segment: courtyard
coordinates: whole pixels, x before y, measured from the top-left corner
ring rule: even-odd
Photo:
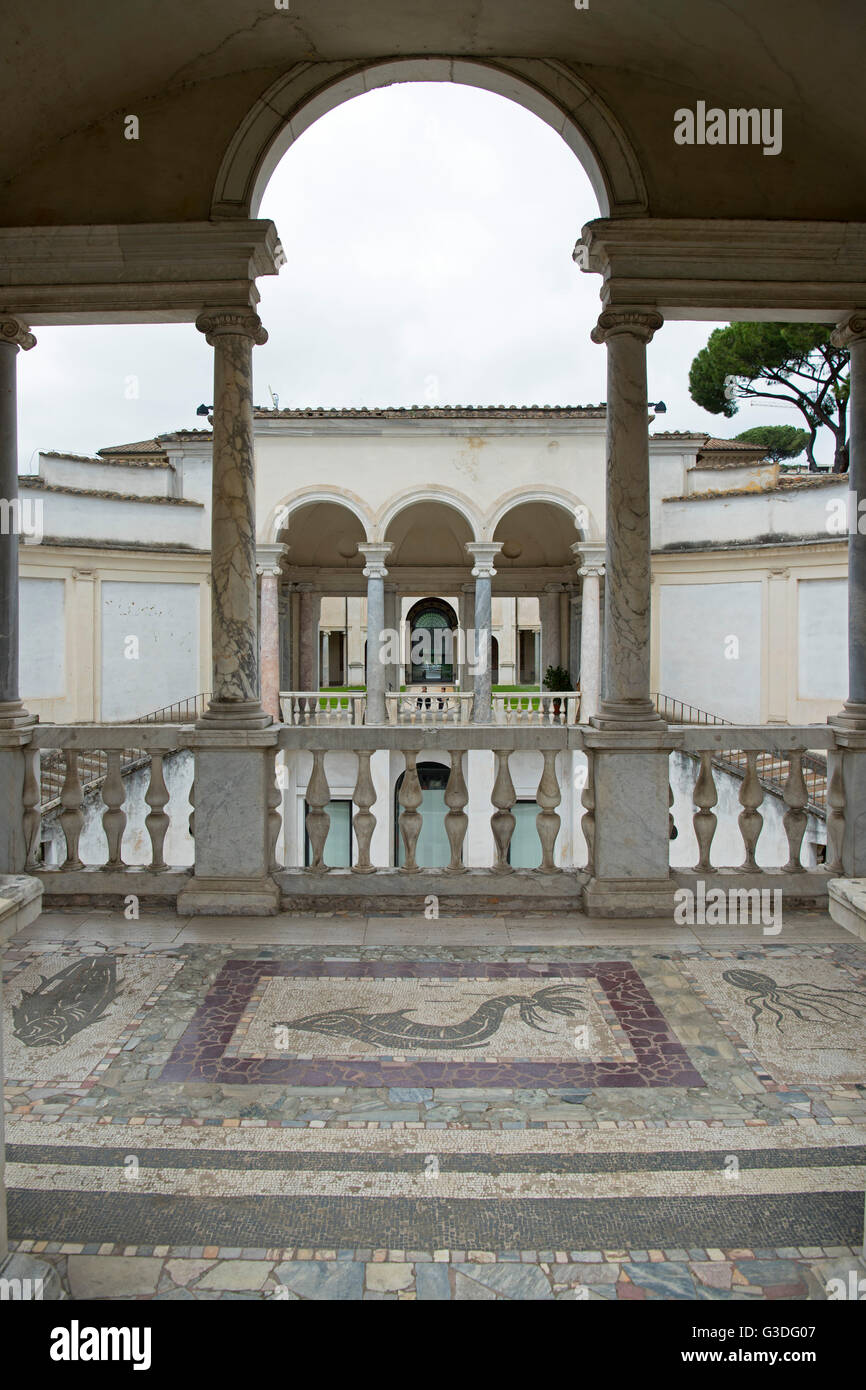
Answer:
[[[502,1300],[825,1300],[861,1269],[866,1119],[862,1011],[866,982],[866,948],[819,911],[792,913],[772,940],[758,926],[712,927],[510,914],[454,918],[314,916],[229,919],[82,910],[48,911],[15,938],[6,952],[7,1183],[11,1250],[50,1262],[75,1299]]]

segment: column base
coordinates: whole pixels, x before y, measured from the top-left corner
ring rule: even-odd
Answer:
[[[196,877],[178,894],[176,910],[178,915],[251,916],[271,916],[278,912],[280,904],[280,892],[275,882],[269,876],[257,879]]]
[[[667,727],[665,720],[658,714],[651,700],[617,701],[602,700],[598,714],[590,717],[589,724],[593,727],[605,730],[644,730],[661,731]]]
[[[38,716],[32,715],[24,706],[20,700],[0,702],[0,731],[12,731],[32,727],[38,723]]]
[[[274,723],[272,716],[265,711],[259,700],[241,701],[223,701],[211,699],[207,710],[197,722],[195,727],[204,729],[225,728],[261,729],[268,727]]]
[[[589,918],[660,918],[673,919],[674,905],[674,896],[677,886],[673,880],[603,879],[592,877],[584,887],[584,911]]]
[[[866,732],[866,704],[848,701],[839,713],[829,718],[828,722],[831,726],[856,732]]]

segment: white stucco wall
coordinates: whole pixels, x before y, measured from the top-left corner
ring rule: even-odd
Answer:
[[[761,717],[761,672],[762,590],[759,582],[691,584],[665,584],[659,588],[660,616],[660,644],[659,691],[734,722],[758,722]]]
[[[109,722],[135,717],[198,693],[199,676],[199,588],[195,584],[150,582],[142,583],[108,581],[101,585],[101,717]]]
[[[799,695],[800,699],[844,699],[848,683],[847,654],[847,582],[842,579],[801,579],[797,586],[798,673]]]
[[[171,502],[131,501],[41,490],[23,485],[20,490],[20,497],[39,501],[42,509],[44,535],[48,537],[77,540],[82,543],[109,542],[113,545],[169,545],[206,549],[210,543],[206,523],[206,513],[202,507]]]
[[[66,678],[65,586],[63,579],[23,578],[19,589],[20,623],[19,633],[20,689],[22,698],[44,699],[63,695]]]
[[[164,467],[101,462],[39,454],[38,473],[47,483],[85,489],[108,490],[141,497],[172,496],[172,470]]]

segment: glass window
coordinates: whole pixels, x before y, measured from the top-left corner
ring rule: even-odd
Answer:
[[[448,808],[443,798],[449,775],[449,769],[439,764],[421,763],[416,766],[422,791],[422,801],[418,809],[422,817],[422,827],[416,847],[416,863],[423,868],[439,868],[447,866],[450,861],[450,847],[444,825]],[[405,864],[405,850],[399,828],[399,816],[402,810],[398,797],[405,773],[400,775],[395,786],[395,861],[398,866]]]
[[[324,809],[331,818],[323,855],[326,866],[334,868],[350,867],[352,862],[352,830],[351,817],[353,805],[352,800],[331,800]],[[305,825],[305,865],[309,866],[312,857],[309,839]],[[305,815],[310,809],[309,805],[305,802]]]
[[[541,845],[537,829],[536,820],[539,810],[536,801],[517,801],[512,810],[516,823],[509,850],[509,863],[516,868],[538,868],[541,862]]]

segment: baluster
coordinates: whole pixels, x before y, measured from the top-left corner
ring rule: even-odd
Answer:
[[[714,780],[711,750],[705,750],[700,753],[700,768],[693,792],[693,802],[698,807],[693,816],[693,823],[699,850],[699,861],[695,867],[697,872],[708,873],[716,871],[710,860],[711,847],[717,825],[717,818],[712,809],[718,803],[718,795]]]
[[[808,799],[808,795],[803,773],[803,751],[793,750],[787,754],[789,767],[788,776],[783,789],[783,797],[788,808],[783,817],[783,823],[789,846],[789,858],[785,868],[787,872],[802,872],[801,847],[807,824],[807,815],[804,808]]]
[[[306,794],[306,799],[310,809],[306,815],[306,827],[312,853],[312,857],[309,869],[313,872],[326,872],[328,867],[324,862],[323,857],[324,849],[330,826],[330,817],[324,809],[330,801],[330,791],[325,772],[324,765],[325,754],[324,750],[313,751],[313,767]]]
[[[508,860],[508,852],[516,821],[511,809],[516,799],[516,795],[509,769],[509,750],[494,750],[496,759],[496,775],[491,795],[491,802],[497,809],[491,817],[491,828],[496,848],[496,861],[492,867],[495,872],[514,872]]]
[[[447,868],[450,873],[466,872],[466,866],[463,862],[463,847],[468,826],[468,818],[464,809],[468,802],[468,791],[464,775],[464,751],[453,749],[450,753],[451,768],[444,795],[445,802],[449,809],[444,819],[444,823],[451,850],[451,859]]]
[[[418,810],[423,798],[416,766],[417,752],[410,750],[404,752],[406,767],[398,798],[402,810],[399,820],[399,831],[404,844],[405,860],[403,867],[406,871],[415,872],[419,869],[415,857],[417,843],[424,820]]]
[[[740,789],[739,800],[744,809],[738,816],[738,822],[743,840],[746,856],[741,867],[743,871],[757,872],[756,853],[757,842],[763,826],[763,818],[757,809],[763,801],[763,791],[756,772],[757,751],[747,751],[745,755],[747,771]]]
[[[60,795],[61,806],[60,821],[66,844],[66,857],[63,867],[68,870],[76,870],[83,867],[78,851],[80,837],[84,822],[84,815],[81,809],[84,797],[78,769],[78,750],[64,750],[65,775]]]
[[[164,808],[170,800],[164,777],[164,753],[155,750],[151,753],[149,782],[144,800],[151,809],[145,818],[145,825],[150,838],[152,854],[149,868],[156,873],[167,869],[164,857],[164,843],[170,823],[170,819]]]
[[[106,809],[102,817],[102,823],[108,846],[108,856],[105,867],[113,869],[125,867],[121,857],[122,840],[127,818],[122,808],[125,800],[125,791],[121,771],[121,754],[119,749],[107,752],[107,766],[102,785],[102,799]]]
[[[276,761],[279,756],[278,751],[271,767],[267,783],[267,792],[266,796],[269,860],[269,872],[274,873],[280,869],[276,854],[277,844],[282,823],[282,817],[280,813],[282,798]],[[266,754],[266,759],[271,755]]]
[[[829,777],[826,793],[826,816],[827,836],[826,866],[829,871],[838,874],[843,874],[842,852],[845,823],[845,797],[842,770],[842,755],[838,752],[828,754],[828,767]],[[832,772],[829,766],[832,762]]]
[[[561,794],[556,772],[556,749],[547,749],[542,751],[543,761],[543,768],[536,794],[536,800],[540,810],[536,818],[536,824],[542,848],[542,860],[539,871],[546,873],[560,872],[554,861],[554,847],[560,828],[561,820],[555,809],[561,801]]]
[[[371,750],[357,750],[358,768],[353,800],[359,808],[352,820],[358,847],[358,860],[352,866],[352,871],[359,873],[373,873],[375,869],[371,862],[371,843],[377,820],[371,809],[376,800],[376,793],[371,774],[370,763],[372,754]]]
[[[581,803],[584,808],[584,813],[581,819],[581,829],[587,848],[587,871],[590,875],[594,874],[595,822],[594,768],[594,752],[588,748],[586,752],[587,764],[587,778],[581,796]]]
[[[41,814],[39,749],[27,746],[24,750],[24,776],[22,797],[24,810],[22,819],[25,848],[25,869],[38,867],[40,846]]]
[[[194,841],[195,833],[195,779],[193,775],[188,795],[188,798],[191,809],[188,821],[188,827],[190,836]]]

